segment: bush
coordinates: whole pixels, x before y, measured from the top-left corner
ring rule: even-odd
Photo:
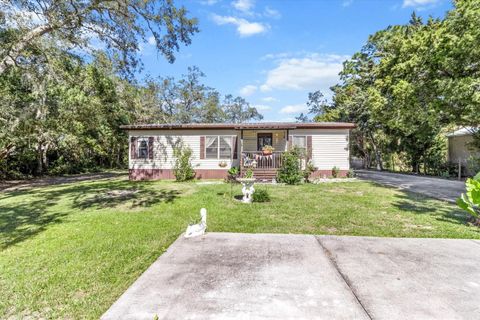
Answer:
[[[353,178],[355,177],[355,173],[353,169],[349,169],[349,171],[347,173],[347,178]]]
[[[252,179],[254,176],[253,170],[250,167],[246,172],[244,176],[244,178],[248,179]]]
[[[476,173],[480,173],[480,156],[475,156],[471,155],[467,160],[467,166],[468,170],[474,174]]]
[[[467,179],[466,184],[466,188],[467,192],[462,194],[460,198],[457,199],[458,206],[466,211],[471,215],[474,220],[474,224],[480,225],[480,172],[473,178]]]
[[[339,175],[340,169],[336,166],[335,165],[332,169],[332,176],[333,178],[337,178]]]
[[[239,168],[237,167],[233,167],[228,170],[228,175],[226,179],[226,182],[230,183],[234,183],[236,182],[236,178],[239,176],[240,172]]]
[[[447,178],[450,177],[454,177],[458,176],[458,164],[450,162],[443,162],[438,165],[435,171],[435,174],[441,177]],[[462,171],[464,171],[464,169],[462,166]]]
[[[310,161],[309,161],[306,166],[306,167],[303,171],[303,176],[305,180],[305,182],[310,182],[310,180],[309,179],[311,175],[316,169],[312,162]]]
[[[291,185],[299,184],[303,178],[303,173],[300,167],[300,152],[297,148],[293,148],[293,149],[286,152],[282,156],[282,165],[278,171],[277,178],[278,182],[285,183]]]
[[[253,194],[253,201],[256,202],[268,202],[270,201],[270,197],[266,189],[257,189]]]
[[[195,176],[195,172],[191,163],[192,155],[192,150],[188,147],[184,147],[182,144],[174,149],[174,157],[176,158],[174,168],[174,174],[177,181],[187,181],[193,179]]]

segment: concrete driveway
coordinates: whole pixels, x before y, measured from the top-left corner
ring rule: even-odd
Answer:
[[[210,233],[201,237],[190,239],[179,238],[112,306],[101,319],[153,319],[156,315],[161,319],[407,319],[476,319],[480,313],[478,298],[480,291],[480,242],[472,240],[405,239],[295,235]]]
[[[420,176],[367,170],[356,170],[357,175],[360,179],[367,180],[386,185],[395,187],[417,193],[423,194],[427,196],[454,203],[461,193],[465,191],[465,182],[461,181],[450,180]]]

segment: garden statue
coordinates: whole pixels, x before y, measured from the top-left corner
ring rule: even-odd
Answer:
[[[253,187],[255,180],[253,176],[253,171],[252,169],[248,169],[243,178],[237,178],[237,182],[238,180],[242,185],[242,191],[243,195],[242,202],[245,203],[251,203],[253,200],[252,196],[255,191],[254,187]]]
[[[187,238],[198,236],[204,234],[207,227],[206,218],[207,220],[207,210],[203,207],[200,211],[201,218],[201,222],[197,224],[191,225],[188,226],[185,235],[186,239]]]
[[[242,191],[243,195],[242,202],[247,203],[251,203],[252,201],[252,196],[255,191],[254,187],[253,187],[255,180],[253,179],[248,179],[253,181],[245,181],[246,179],[240,179],[244,181],[239,181],[242,183]]]

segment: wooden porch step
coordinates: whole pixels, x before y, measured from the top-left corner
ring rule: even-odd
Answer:
[[[261,168],[255,168],[254,170],[253,168],[254,178],[258,181],[266,181],[271,182],[273,178],[276,178],[278,170],[273,168],[267,168],[269,169]]]

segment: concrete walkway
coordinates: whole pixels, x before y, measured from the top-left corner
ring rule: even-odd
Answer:
[[[461,181],[449,180],[444,179],[421,176],[385,172],[381,172],[369,170],[356,170],[357,176],[361,179],[372,181],[385,185],[391,186],[417,193],[423,194],[427,196],[454,203],[461,193],[465,191],[465,182]]]
[[[478,318],[480,311],[477,299],[480,293],[480,242],[471,240],[404,239],[294,235],[210,233],[205,236],[191,239],[179,238],[112,306],[101,319],[153,319],[156,315],[161,319],[405,319],[471,319]]]

